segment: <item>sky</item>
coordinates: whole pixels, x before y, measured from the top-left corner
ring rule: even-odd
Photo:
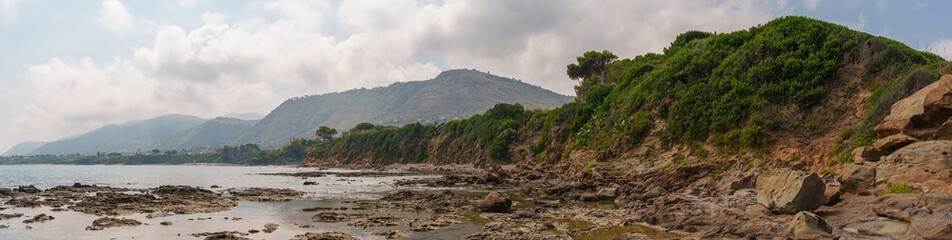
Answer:
[[[575,83],[565,76],[565,66],[587,50],[609,50],[624,58],[662,50],[680,33],[690,30],[725,32],[749,28],[784,15],[801,15],[841,24],[854,29],[892,38],[918,49],[935,52],[947,59],[952,58],[952,29],[945,24],[945,9],[952,9],[952,1],[781,0],[777,1],[609,0],[485,0],[463,1],[450,0],[304,1],[192,0],[148,1],[110,0],[100,1],[0,0],[0,151],[24,141],[51,141],[93,130],[98,127],[175,113],[211,118],[231,113],[255,112],[265,114],[288,98],[366,87],[386,86],[394,82],[431,79],[444,70],[470,68],[517,79],[568,95]]]

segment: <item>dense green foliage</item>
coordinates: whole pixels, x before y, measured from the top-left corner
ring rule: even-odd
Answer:
[[[887,113],[889,105],[937,78],[946,62],[936,55],[915,50],[894,41],[851,30],[842,26],[802,17],[784,17],[746,30],[720,34],[692,31],[682,34],[660,54],[652,53],[611,62],[603,73],[582,72],[579,64],[568,65],[569,77],[581,79],[579,100],[556,109],[540,111],[515,111],[515,105],[498,105],[484,114],[439,125],[413,126],[430,130],[425,134],[399,135],[400,127],[356,136],[346,136],[315,147],[309,154],[312,161],[334,159],[343,162],[370,159],[374,162],[394,162],[396,154],[401,162],[445,161],[445,158],[464,157],[481,161],[508,161],[533,158],[537,162],[554,163],[576,150],[587,149],[594,153],[597,160],[609,159],[641,143],[647,136],[656,134],[664,145],[685,144],[699,149],[699,144],[708,144],[733,149],[759,149],[771,143],[772,133],[787,131],[799,134],[825,130],[822,123],[835,114],[837,103],[831,97],[833,91],[849,92],[858,87],[874,89],[865,122],[843,139],[854,144],[868,144],[871,132],[870,123],[878,122]],[[663,128],[655,129],[657,120],[663,122]],[[392,148],[405,144],[412,148]],[[383,142],[368,139],[386,138]]]

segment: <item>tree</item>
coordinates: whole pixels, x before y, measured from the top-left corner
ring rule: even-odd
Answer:
[[[327,127],[329,126],[320,126],[316,131],[315,133],[318,139],[322,141],[327,141],[334,138],[332,137],[337,134],[337,130],[333,128]]]
[[[605,75],[611,63],[618,58],[615,54],[607,50],[601,51],[603,52],[591,51],[587,52],[577,58],[578,63],[574,63],[567,66],[567,74],[571,79],[581,81],[593,75],[599,78],[599,83],[604,83],[605,79]]]

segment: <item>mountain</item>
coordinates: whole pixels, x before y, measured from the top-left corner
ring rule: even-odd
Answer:
[[[362,122],[391,125],[400,125],[417,122],[440,122],[453,119],[465,118],[485,111],[497,103],[518,103],[530,109],[557,107],[571,101],[572,97],[558,94],[542,88],[511,79],[472,70],[449,70],[430,80],[395,83],[386,87],[370,89],[359,89],[336,93],[296,98],[285,101],[252,128],[237,138],[236,143],[257,143],[267,146],[272,146],[283,143],[292,138],[313,136],[315,129],[322,125],[330,126],[342,132]]]
[[[205,122],[200,125],[187,129],[168,138],[153,146],[152,148],[163,150],[189,149],[207,147],[215,147],[230,144],[235,138],[258,122],[257,120],[251,121],[242,120],[237,118],[231,118],[219,117]]]
[[[46,144],[46,142],[23,142],[21,143],[16,145],[12,147],[3,154],[3,156],[8,156],[23,155],[28,153]]]
[[[234,118],[247,121],[260,120],[264,118],[265,116],[261,114],[252,112],[248,112],[246,113],[233,113],[222,116],[224,118]]]
[[[156,144],[182,131],[202,124],[206,120],[193,116],[172,114],[145,120],[131,122],[119,125],[109,125],[78,136],[48,143],[30,152],[29,155],[50,154],[70,154],[74,153],[89,154],[94,154],[98,152],[131,152],[139,150],[148,150],[143,148]]]

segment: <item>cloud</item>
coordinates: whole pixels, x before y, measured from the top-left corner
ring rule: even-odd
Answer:
[[[7,24],[11,23],[16,19],[17,15],[17,4],[19,0],[0,0],[0,24]]]
[[[952,59],[952,39],[941,39],[934,42],[927,47],[927,51],[933,52],[947,60]]]
[[[808,11],[815,11],[818,7],[821,1],[819,0],[803,0],[804,5]]]
[[[546,0],[512,1],[450,1],[435,3],[428,1],[395,0],[391,1],[344,1],[336,4],[320,1],[253,2],[246,10],[274,18],[254,17],[235,19],[226,13],[207,12],[202,14],[200,26],[189,28],[172,25],[158,27],[151,45],[136,48],[131,57],[107,60],[55,58],[44,63],[29,65],[19,79],[28,85],[29,99],[12,123],[0,128],[0,136],[29,136],[29,140],[53,140],[104,125],[172,113],[180,113],[211,117],[237,112],[267,112],[289,97],[385,85],[399,81],[430,79],[446,69],[474,68],[518,79],[570,95],[574,83],[564,75],[564,67],[585,51],[606,49],[625,57],[660,51],[681,32],[692,30],[724,32],[746,28],[772,19],[778,6],[754,1],[550,1]],[[103,1],[101,23],[108,29],[127,31],[133,27],[132,19],[119,1]]]
[[[105,29],[115,33],[122,33],[130,31],[134,29],[134,23],[132,17],[128,12],[123,4],[117,0],[103,0],[100,12],[99,24]]]

